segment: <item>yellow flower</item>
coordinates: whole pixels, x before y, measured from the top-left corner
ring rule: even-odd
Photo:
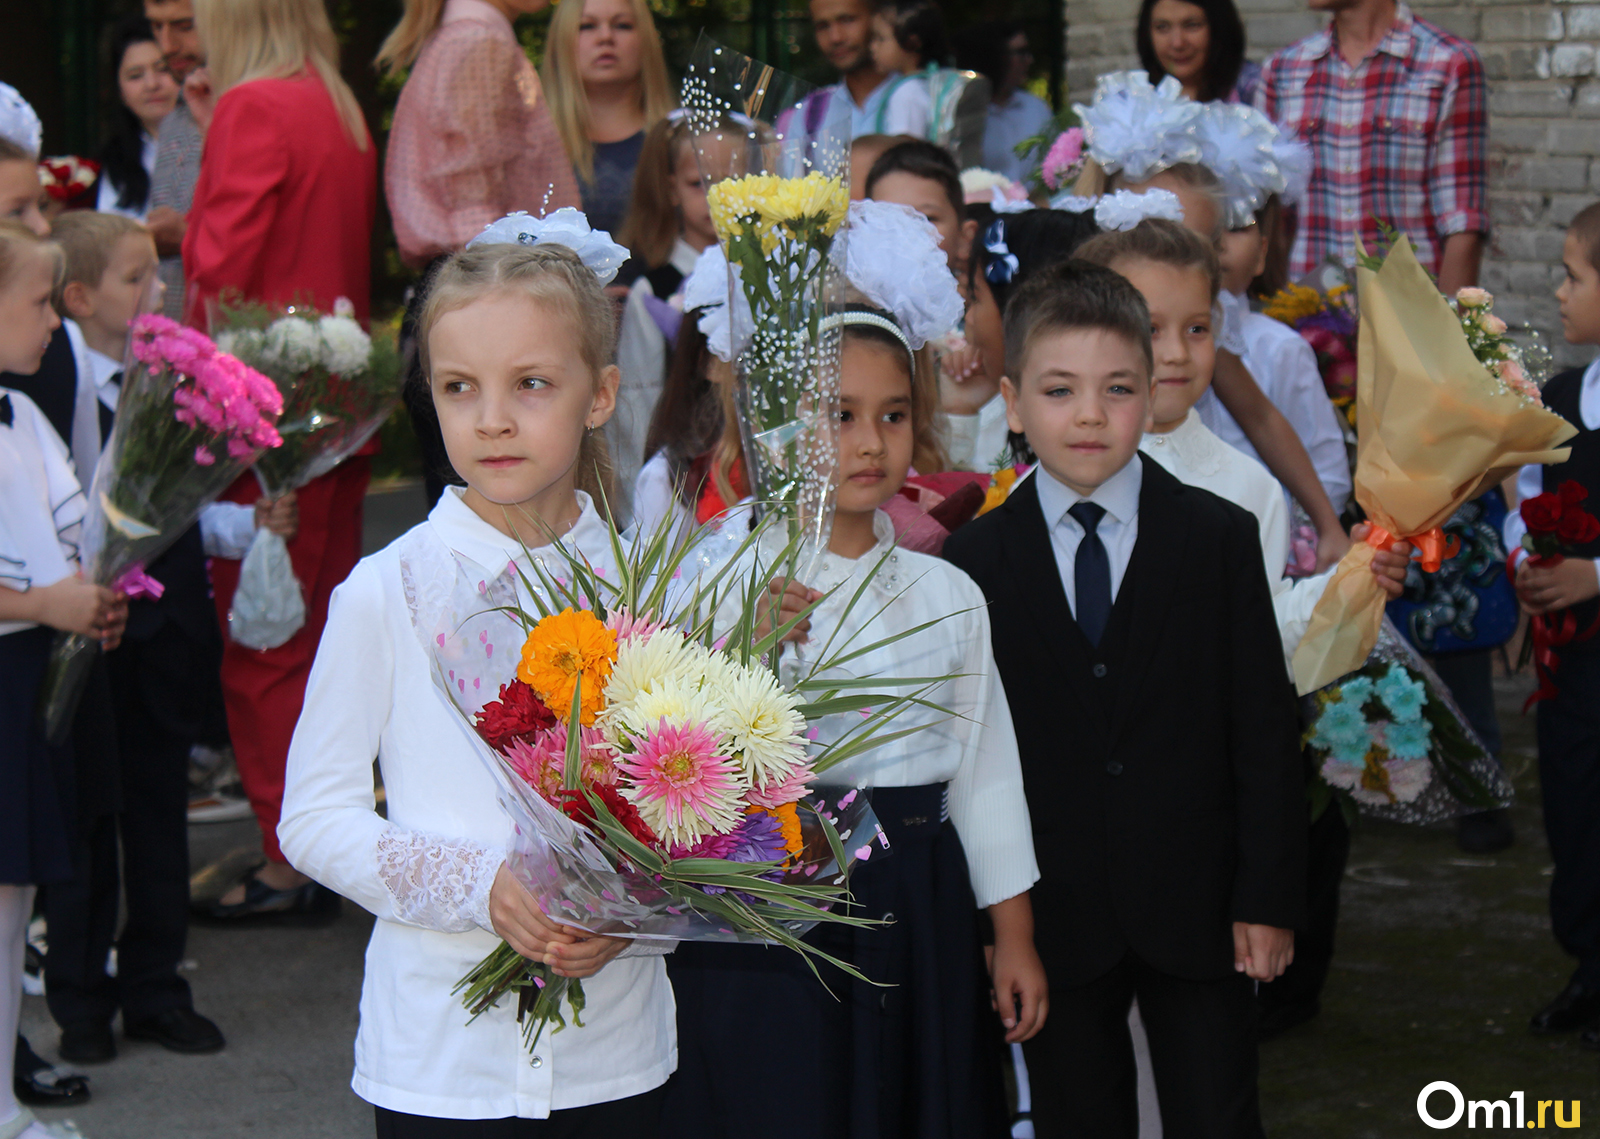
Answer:
[[[819,172],[813,172],[798,179],[782,179],[761,199],[760,206],[762,219],[770,226],[782,226],[796,237],[802,237],[804,230],[816,225],[824,235],[830,236],[837,231],[843,221],[849,206],[848,192],[839,179],[827,177]]]
[[[979,511],[977,516],[982,516],[1005,502],[1018,476],[1015,468],[1002,468],[993,476],[985,496],[985,500]]]
[[[796,803],[791,802],[772,808],[751,807],[747,809],[747,814],[762,811],[779,821],[787,852],[791,859],[796,858],[801,854],[804,848],[801,825]]]
[[[1263,308],[1264,315],[1291,325],[1300,320],[1324,311],[1325,305],[1321,294],[1316,290],[1307,286],[1292,284],[1274,295]]]
[[[604,689],[617,656],[618,648],[616,635],[587,610],[578,611],[568,608],[561,613],[541,619],[525,641],[517,674],[563,722],[570,713],[576,679],[582,677],[580,721],[583,726],[592,725],[605,706]]]
[[[754,236],[763,236],[769,226],[760,219],[762,203],[773,191],[779,179],[766,174],[722,179],[710,188],[706,196],[713,223],[718,233],[727,240],[749,233]]]

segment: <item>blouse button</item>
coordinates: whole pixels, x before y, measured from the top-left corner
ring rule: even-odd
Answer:
[[[531,1058],[531,1066],[536,1069],[542,1068],[543,1062],[541,1056],[536,1055]]]
[[[1092,673],[1095,678],[1104,678],[1107,674],[1107,666],[1103,663],[1096,663],[1092,669]]]

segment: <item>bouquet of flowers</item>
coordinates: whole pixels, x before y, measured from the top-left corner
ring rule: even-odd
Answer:
[[[1303,738],[1316,763],[1318,777],[1312,784],[1313,812],[1318,815],[1335,797],[1348,815],[1358,812],[1399,822],[1433,823],[1465,813],[1506,806],[1513,792],[1503,773],[1471,729],[1436,675],[1387,621],[1365,666],[1305,699],[1307,727]]]
[[[216,499],[261,453],[282,443],[275,425],[284,405],[278,389],[265,376],[217,348],[205,335],[152,313],[135,319],[114,428],[95,473],[83,526],[83,571],[90,580],[117,588],[131,596],[160,596],[161,587],[144,574],[144,567],[193,525],[204,507]],[[40,708],[47,733],[53,741],[65,738],[95,646],[89,638],[65,633],[57,637],[40,695]]]
[[[1600,539],[1600,520],[1580,504],[1588,497],[1584,486],[1570,479],[1562,483],[1555,492],[1546,492],[1527,499],[1520,504],[1520,514],[1527,527],[1522,546],[1528,551],[1530,564],[1552,566],[1560,563],[1574,547],[1583,546]],[[1540,687],[1526,699],[1524,711],[1540,701],[1556,695],[1556,675],[1560,661],[1557,649],[1592,638],[1600,628],[1600,612],[1586,628],[1580,630],[1575,612],[1569,607],[1556,612],[1532,614],[1518,665],[1533,661]],[[1508,559],[1507,576],[1514,576],[1514,560]]]
[[[1356,401],[1358,446],[1354,495],[1373,523],[1372,535],[1345,555],[1313,612],[1307,632],[1294,654],[1293,669],[1300,693],[1314,692],[1363,665],[1376,642],[1385,599],[1370,571],[1373,550],[1403,539],[1420,549],[1423,569],[1433,573],[1452,552],[1441,528],[1459,506],[1525,463],[1562,462],[1569,452],[1555,448],[1575,432],[1569,424],[1543,407],[1532,384],[1513,384],[1504,369],[1479,359],[1458,315],[1419,264],[1409,241],[1399,238],[1376,269],[1370,259],[1358,265],[1360,323]]]
[[[277,425],[283,444],[259,456],[254,468],[266,496],[277,499],[330,471],[361,448],[386,420],[399,397],[402,376],[396,346],[387,338],[374,339],[355,321],[351,302],[341,297],[328,316],[304,306],[291,306],[279,312],[263,305],[224,302],[213,311],[211,324],[219,345],[271,379],[281,395],[284,407]],[[281,535],[259,528],[244,559],[229,621],[229,636],[248,647],[265,650],[283,644],[305,623],[305,608],[300,583],[295,579],[286,544]]]
[[[1347,283],[1341,281],[1322,291],[1306,283],[1290,285],[1269,299],[1263,309],[1264,314],[1290,326],[1304,338],[1316,354],[1319,369],[1328,397],[1340,411],[1347,426],[1354,427],[1357,372],[1356,353],[1359,324],[1354,292]]]
[[[782,514],[794,538],[806,533],[820,549],[831,527],[830,489],[837,458],[832,410],[837,400],[840,334],[822,320],[830,305],[843,300],[842,259],[829,255],[848,210],[849,115],[844,103],[702,36],[685,78],[682,95],[703,177],[709,185],[708,204],[728,264],[729,313],[750,313],[749,335],[732,346],[737,355],[735,392],[758,508]]]
[[[907,731],[894,729],[895,718],[948,678],[870,681],[848,678],[844,666],[865,648],[832,645],[785,686],[776,675],[777,645],[796,622],[763,632],[756,613],[768,577],[748,570],[747,553],[776,522],[769,519],[724,566],[688,581],[680,571],[690,547],[670,549],[667,528],[624,554],[618,541],[614,578],[556,545],[521,556],[498,575],[457,559],[451,593],[418,613],[417,633],[432,656],[436,684],[472,728],[517,829],[506,865],[552,919],[593,933],[634,938],[766,942],[824,959],[858,977],[857,971],[799,940],[817,921],[869,924],[843,911],[850,866],[888,848],[864,793],[825,786],[828,768]],[[459,982],[465,1006],[476,1016],[513,991],[530,1048],[551,1020],[558,1031],[585,1006],[582,986],[522,957],[504,943]],[[821,743],[817,726],[826,720],[831,740]]]

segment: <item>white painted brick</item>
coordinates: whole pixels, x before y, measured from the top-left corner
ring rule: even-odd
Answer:
[[[1521,193],[1491,192],[1489,196],[1489,210],[1492,224],[1496,227],[1505,226],[1526,226],[1540,223],[1545,212],[1545,196],[1539,193],[1525,192]]]
[[[1600,122],[1583,120],[1565,121],[1557,120],[1550,123],[1549,146],[1551,153],[1593,156],[1600,155]]]
[[[1492,236],[1492,248],[1497,257],[1514,260],[1545,262],[1559,260],[1564,242],[1563,231],[1540,228],[1508,226],[1496,231]]]
[[[1564,77],[1580,77],[1595,74],[1595,48],[1587,44],[1560,44],[1552,49],[1550,55],[1550,70],[1552,75]]]
[[[1565,13],[1566,36],[1574,40],[1600,39],[1600,6],[1587,5],[1572,8]]]
[[[1542,117],[1564,116],[1573,104],[1574,88],[1568,84],[1556,84],[1545,81],[1506,81],[1490,85],[1489,95],[1491,118],[1515,116]],[[1600,86],[1592,89],[1599,96]]]
[[[1564,228],[1570,225],[1575,215],[1594,201],[1593,195],[1586,194],[1557,194],[1552,196],[1548,209],[1543,220],[1546,225]]]
[[[1526,41],[1533,40],[1556,41],[1563,39],[1564,27],[1562,13],[1546,9],[1496,6],[1487,8],[1482,12],[1481,39],[1487,41]],[[1469,9],[1442,9],[1435,15],[1429,14],[1433,21],[1458,34],[1472,35],[1453,26],[1451,22],[1478,16]]]

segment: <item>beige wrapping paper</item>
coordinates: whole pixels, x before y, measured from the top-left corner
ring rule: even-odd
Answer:
[[[1508,391],[1471,352],[1457,315],[1416,260],[1409,241],[1400,238],[1379,270],[1357,268],[1360,316],[1356,405],[1358,444],[1354,494],[1374,525],[1407,541],[1442,525],[1461,504],[1525,464],[1563,462],[1570,452],[1557,446],[1576,432],[1563,418]],[[1361,666],[1375,645],[1387,598],[1370,571],[1374,547],[1357,542],[1340,564],[1313,612],[1307,631],[1292,659],[1298,692],[1307,695]]]

